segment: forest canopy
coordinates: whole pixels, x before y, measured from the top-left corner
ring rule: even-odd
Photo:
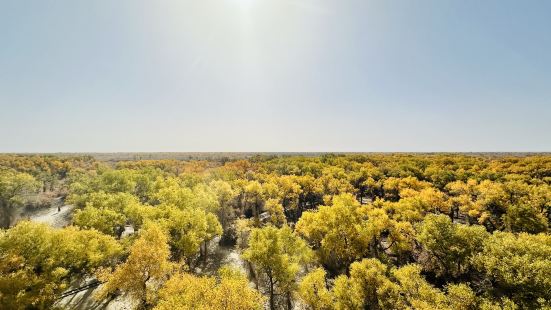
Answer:
[[[551,156],[543,154],[355,154],[279,155],[275,154],[190,160],[159,159],[107,161],[88,156],[0,155],[0,309],[49,309],[66,307],[62,300],[74,292],[85,279],[93,279],[93,300],[104,306],[116,298],[130,300],[134,308],[149,309],[551,309]],[[69,214],[64,225],[35,222],[32,213],[55,207],[58,200]]]

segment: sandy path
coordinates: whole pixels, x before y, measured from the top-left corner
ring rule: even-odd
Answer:
[[[72,213],[74,206],[72,205],[66,205],[61,207],[59,212],[57,206],[53,206],[47,209],[43,209],[30,213],[24,214],[22,218],[29,218],[33,221],[42,223],[46,223],[56,228],[61,228],[67,226],[71,223]]]

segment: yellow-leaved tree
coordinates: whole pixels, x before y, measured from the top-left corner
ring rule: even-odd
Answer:
[[[130,253],[126,261],[120,265],[112,272],[108,270],[103,270],[98,273],[98,279],[105,282],[97,294],[97,299],[102,299],[118,290],[127,293],[141,302],[142,306],[151,305],[155,299],[158,286],[170,273],[175,266],[169,260],[170,251],[168,243],[168,238],[166,233],[159,224],[148,222],[145,226],[139,233],[139,237],[130,248]]]
[[[317,268],[306,275],[305,275],[299,284],[298,294],[302,301],[309,309],[316,310],[326,310],[333,309],[333,298],[331,292],[327,289],[326,272],[323,268]]]
[[[45,224],[23,221],[11,229],[4,231],[0,231],[0,309],[47,309],[51,307],[57,296],[67,289],[71,282],[81,277],[92,274],[98,267],[110,265],[122,253],[122,248],[114,238],[94,230],[83,230],[73,227],[61,229],[55,229]]]
[[[40,184],[34,177],[26,173],[19,173],[12,170],[6,170],[0,169],[0,228],[7,228],[11,225],[16,207],[22,206],[27,199],[28,201],[28,194],[38,191]]]
[[[154,310],[170,310],[174,309],[189,310],[224,310],[228,309],[243,310],[259,310],[263,308],[264,299],[260,293],[249,286],[247,279],[240,271],[230,267],[224,266],[219,271],[219,280],[213,277],[201,277],[186,273],[179,273],[170,278],[159,291],[159,302]]]
[[[253,229],[249,239],[249,245],[243,254],[244,258],[253,264],[259,276],[263,278],[269,296],[270,308],[275,310],[276,306],[276,296],[283,295],[288,306],[292,303],[291,297],[296,288],[296,278],[301,267],[301,264],[308,262],[312,257],[311,251],[307,244],[288,227],[277,228],[272,226],[268,226],[260,229]]]

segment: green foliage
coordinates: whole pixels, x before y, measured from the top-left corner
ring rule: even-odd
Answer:
[[[419,227],[417,235],[418,242],[422,245],[428,257],[422,262],[425,269],[434,272],[440,276],[457,277],[469,271],[471,257],[482,250],[484,240],[488,238],[489,236],[484,227],[478,225],[472,226],[468,226],[460,224],[453,224],[448,216],[428,214]]]
[[[174,250],[177,257],[184,258],[188,263],[200,249],[201,244],[210,240],[215,236],[222,234],[222,227],[214,214],[206,212],[202,210],[192,209],[186,209],[182,210],[175,207],[167,206],[163,206],[161,212],[162,223],[168,229],[170,237],[170,243]]]
[[[32,193],[38,190],[40,186],[39,182],[32,176],[26,173],[21,173],[11,170],[4,170],[0,169],[0,228],[8,228],[11,224],[15,208],[23,205],[28,199],[28,194]]]
[[[495,232],[492,236],[484,241],[484,250],[473,259],[475,266],[489,278],[497,284],[497,289],[503,290],[517,304],[530,308],[535,307],[539,298],[549,302],[551,298],[551,236],[546,234],[533,235],[525,233],[515,234],[503,232]]]
[[[129,206],[139,204],[138,199],[134,195],[126,193],[107,193],[102,191],[90,193],[86,198],[85,206],[101,209],[108,209],[120,213],[125,213],[125,209]]]
[[[546,232],[548,229],[548,219],[544,214],[532,206],[525,204],[521,204],[519,205],[513,205],[509,206],[503,218],[504,223],[507,230],[513,232],[522,232],[535,233]]]
[[[178,179],[174,178],[169,178],[165,180],[161,179],[157,181],[156,187],[158,188],[157,192],[152,196],[162,205],[171,205],[176,206],[181,209],[200,209],[209,212],[216,212],[220,207],[216,193],[210,188],[202,184],[198,184],[191,188],[185,187],[181,185]]]
[[[334,308],[339,309],[448,309],[474,309],[478,303],[473,291],[466,284],[450,285],[443,292],[427,282],[421,274],[421,268],[417,265],[407,265],[400,268],[389,269],[386,265],[375,259],[365,259],[360,262],[352,263],[349,277],[342,275],[336,278],[332,292],[335,301]]]
[[[70,192],[69,201],[79,207],[83,207],[88,201],[89,195],[101,192],[111,194],[123,193],[134,194],[137,184],[135,180],[136,172],[131,170],[114,170],[103,168],[99,171],[94,171],[76,176],[70,186]]]
[[[127,221],[134,225],[137,229],[143,223],[143,219],[148,215],[135,196],[127,193],[108,193],[101,191],[87,194],[86,197],[85,208],[77,210],[74,216],[73,221],[75,225],[86,228],[94,228],[104,233],[118,237],[122,232]]]
[[[317,250],[321,262],[330,267],[337,269],[346,268],[351,262],[364,256],[369,250],[368,246],[369,238],[366,231],[362,229],[361,225],[363,221],[362,214],[360,210],[361,206],[352,195],[342,195],[334,198],[331,206],[321,206],[315,211],[309,211],[304,213],[298,222],[296,228],[297,232],[307,240],[313,248]]]
[[[124,215],[108,209],[99,209],[91,207],[86,207],[85,209],[76,211],[73,221],[75,225],[85,229],[95,229],[105,234],[106,234],[118,237],[124,228],[124,226],[126,219]]]
[[[218,200],[219,209],[217,213],[224,232],[228,234],[228,230],[230,229],[232,220],[235,216],[234,204],[236,199],[237,193],[232,187],[230,183],[220,180],[215,180],[209,183],[209,188],[215,193]]]
[[[363,207],[351,194],[343,194],[334,197],[331,206],[321,206],[315,211],[308,211],[303,214],[296,226],[297,232],[306,239],[317,252],[321,262],[333,271],[340,271],[347,268],[352,262],[368,255],[383,256],[385,250],[391,248],[398,253],[410,251],[412,228],[409,223],[392,220],[384,209],[368,205]]]
[[[254,265],[256,269],[265,279],[270,299],[270,306],[273,310],[276,304],[275,297],[276,294],[285,294],[289,298],[291,293],[296,290],[296,279],[302,263],[309,262],[312,256],[310,250],[304,241],[294,234],[290,228],[286,226],[280,229],[270,226],[259,229],[253,229],[249,241],[249,246],[243,254],[243,257]]]

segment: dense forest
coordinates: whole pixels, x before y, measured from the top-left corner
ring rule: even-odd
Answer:
[[[88,156],[18,155],[0,155],[0,309],[53,309],[70,307],[59,300],[93,286],[93,299],[103,306],[122,296],[135,308],[146,309],[461,309],[551,309],[551,156],[542,154],[322,154],[318,155],[270,155],[219,157],[206,160],[143,159],[107,161]],[[67,225],[60,227],[37,221],[27,214],[51,207],[57,203],[71,212]],[[242,264],[226,264],[211,273],[205,266],[218,259],[213,249],[220,246],[234,250]]]

